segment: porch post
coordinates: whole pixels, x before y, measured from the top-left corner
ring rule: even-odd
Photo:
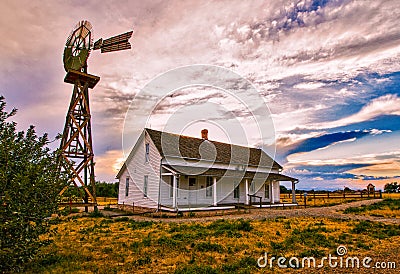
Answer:
[[[213,206],[217,206],[217,178],[215,177],[213,177]]]
[[[295,181],[290,182],[292,183],[292,203],[296,203],[296,199],[295,186]]]
[[[172,205],[175,210],[177,206],[177,180],[175,175],[171,175],[173,176],[173,187],[172,185],[173,189],[173,196],[172,194],[173,203]]]
[[[249,195],[248,197],[249,193],[249,190],[248,179],[245,179],[245,196],[246,194],[245,199],[245,204],[248,205],[249,203]]]
[[[270,203],[275,203],[274,194],[274,185],[275,181],[273,180],[271,180],[270,189],[271,196],[270,199]]]

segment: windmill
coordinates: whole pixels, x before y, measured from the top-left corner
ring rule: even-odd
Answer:
[[[101,78],[87,73],[87,61],[91,50],[99,50],[103,53],[130,49],[132,45],[127,41],[132,37],[133,30],[104,40],[100,39],[93,43],[92,34],[92,25],[87,21],[81,21],[76,26],[67,39],[64,50],[63,60],[65,69],[67,73],[64,79],[64,82],[74,85],[72,96],[70,102],[60,146],[61,153],[60,162],[60,167],[70,172],[71,178],[68,184],[64,187],[60,193],[61,199],[60,205],[79,206],[84,206],[87,212],[89,206],[97,207],[95,184],[94,161],[94,153],[92,143],[91,116],[89,100],[89,89],[93,89]],[[75,198],[66,200],[62,197],[70,187],[75,188]]]

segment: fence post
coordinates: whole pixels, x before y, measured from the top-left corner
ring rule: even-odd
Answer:
[[[304,193],[304,206],[306,209],[307,199],[307,193]]]
[[[313,190],[313,194],[314,206],[315,208],[316,200],[315,202],[316,199],[315,190]]]
[[[134,201],[132,204],[132,211],[134,214],[134,209],[135,205],[134,207]]]
[[[379,190],[379,195],[382,200],[382,190]]]
[[[343,191],[343,198],[345,199],[346,198],[345,193],[345,191]]]

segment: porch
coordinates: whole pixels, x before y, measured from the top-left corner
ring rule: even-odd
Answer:
[[[253,172],[232,170],[215,169],[211,168],[201,172],[198,168],[188,167],[181,167],[163,166],[160,183],[160,188],[159,203],[160,209],[168,211],[198,211],[209,210],[232,209],[239,205],[253,206],[255,196],[260,199],[258,203],[263,207],[269,207],[282,206],[280,202],[280,181],[292,181],[292,192],[295,193],[295,185],[298,180],[278,173],[262,174]],[[290,206],[297,205],[294,194]]]

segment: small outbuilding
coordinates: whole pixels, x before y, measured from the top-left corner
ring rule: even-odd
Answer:
[[[367,192],[370,193],[374,193],[375,191],[375,186],[374,185],[370,183],[370,184],[367,185]]]

